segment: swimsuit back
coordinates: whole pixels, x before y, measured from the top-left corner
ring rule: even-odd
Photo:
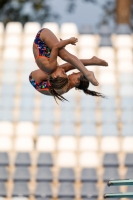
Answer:
[[[50,83],[46,80],[39,82],[39,83],[35,81],[33,77],[32,76],[32,72],[29,76],[29,80],[33,87],[38,90],[38,89],[49,90]]]
[[[37,49],[38,50],[38,54],[36,58],[35,57],[36,60],[41,57],[46,57],[48,60],[50,57],[51,49],[47,46],[45,42],[44,42],[40,39],[40,35],[43,29],[41,29],[37,34],[34,41],[34,45]]]

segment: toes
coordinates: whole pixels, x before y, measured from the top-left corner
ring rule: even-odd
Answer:
[[[94,86],[98,86],[100,84],[97,82],[98,83],[94,82],[96,83],[91,82]]]
[[[90,75],[88,79],[89,79],[89,80],[93,85],[98,86],[99,84],[95,77],[93,72],[91,71],[90,70]]]
[[[95,82],[95,86],[98,86],[100,84],[97,82]]]

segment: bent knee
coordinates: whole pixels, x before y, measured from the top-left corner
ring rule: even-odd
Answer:
[[[52,50],[55,49],[53,50],[58,50],[59,48],[59,42],[58,42],[54,44]]]

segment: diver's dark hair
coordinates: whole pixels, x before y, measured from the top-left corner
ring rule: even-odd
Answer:
[[[51,86],[49,86],[49,91],[54,98],[57,103],[56,98],[60,100],[61,101],[65,101],[63,100],[69,101],[66,99],[55,90],[60,90],[68,84],[68,78],[59,77],[59,76],[56,78],[51,77],[53,76],[49,76],[49,81]]]
[[[77,89],[81,90],[86,94],[93,96],[95,96],[104,98],[106,97],[102,94],[94,91],[92,91],[88,89],[89,85],[89,82],[86,77],[82,75],[81,77],[80,75],[80,82],[79,86],[76,86],[75,89]]]

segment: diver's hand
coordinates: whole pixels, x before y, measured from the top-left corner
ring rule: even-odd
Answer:
[[[74,37],[72,37],[68,40],[70,40],[70,44],[75,45],[76,45],[76,44],[78,41],[78,39]]]

